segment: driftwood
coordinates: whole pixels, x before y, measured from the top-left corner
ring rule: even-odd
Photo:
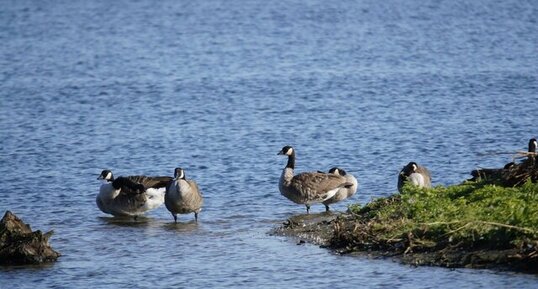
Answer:
[[[15,265],[38,264],[55,261],[61,255],[49,245],[48,240],[53,232],[51,231],[44,234],[39,230],[32,232],[32,228],[8,210],[0,222],[0,265]]]

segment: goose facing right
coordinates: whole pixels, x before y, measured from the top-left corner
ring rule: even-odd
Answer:
[[[177,221],[177,214],[185,214],[194,213],[196,223],[203,204],[203,197],[195,181],[186,179],[184,170],[181,168],[176,168],[174,172],[174,179],[167,188],[165,198],[165,206],[171,213],[176,223]]]
[[[345,178],[339,175],[320,172],[303,172],[294,176],[295,156],[295,150],[290,146],[284,146],[278,154],[288,156],[288,161],[286,166],[283,170],[279,182],[279,189],[281,194],[295,203],[305,205],[308,213],[312,204],[317,203],[321,203],[331,198],[337,193],[340,188],[349,188],[353,184],[349,182]]]
[[[404,166],[400,172],[398,178],[398,191],[402,193],[402,188],[405,182],[409,182],[414,185],[423,188],[421,187],[427,188],[431,188],[431,175],[427,168],[420,166],[415,162],[411,162]]]
[[[334,167],[329,170],[329,173],[339,175],[344,177],[353,186],[349,187],[340,188],[335,195],[331,198],[323,202],[326,209],[326,213],[330,211],[329,205],[346,199],[352,196],[356,193],[358,186],[358,182],[356,178],[352,175],[348,173],[343,169],[336,167]]]

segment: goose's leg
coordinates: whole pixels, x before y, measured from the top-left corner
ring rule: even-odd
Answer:
[[[176,214],[172,214],[173,218],[174,218],[174,222],[177,223],[177,215]]]
[[[196,212],[194,213],[195,217],[195,222],[198,222],[198,212]]]
[[[331,211],[330,210],[329,206],[327,205],[325,205],[326,211],[327,212]]]
[[[309,214],[310,206],[311,205],[306,204],[307,214]]]

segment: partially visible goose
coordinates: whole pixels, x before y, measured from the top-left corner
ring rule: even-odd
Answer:
[[[334,167],[329,170],[329,173],[339,175],[344,177],[353,186],[349,187],[340,188],[335,195],[331,198],[324,201],[323,203],[325,206],[327,212],[330,211],[329,205],[343,200],[348,198],[352,196],[356,193],[358,186],[358,181],[353,175],[349,174],[343,169],[336,167]]]
[[[131,216],[136,217],[143,214],[147,211],[157,208],[164,203],[164,196],[168,183],[172,181],[171,177],[128,176],[115,178],[110,170],[103,170],[97,179],[103,180],[103,184],[101,185],[99,194],[97,195],[96,202],[99,209],[105,213],[117,216]]]
[[[429,171],[425,167],[421,166],[414,162],[409,162],[400,172],[398,178],[398,190],[400,193],[403,186],[406,181],[416,186],[420,187],[431,188],[431,175]]]
[[[340,188],[352,187],[352,183],[348,182],[345,178],[339,175],[319,172],[304,172],[294,176],[295,156],[295,150],[290,146],[285,146],[277,155],[288,155],[288,161],[286,166],[283,170],[279,182],[279,189],[282,195],[297,204],[305,204],[308,213],[312,204],[317,203],[321,203],[333,197]]]
[[[529,163],[531,167],[532,167],[536,166],[538,157],[536,154],[537,153],[538,141],[534,138],[533,138],[529,140],[528,148],[528,152],[533,154],[528,156],[527,160]]]
[[[538,143],[537,139],[533,138],[529,140],[528,148],[528,152],[532,153],[536,153],[538,145]]]
[[[197,222],[199,213],[203,204],[203,198],[197,184],[194,180],[190,180],[186,179],[184,170],[181,168],[176,168],[174,174],[174,179],[167,188],[165,198],[165,206],[171,213],[174,218],[174,221],[177,222],[177,214],[186,214],[193,213]]]

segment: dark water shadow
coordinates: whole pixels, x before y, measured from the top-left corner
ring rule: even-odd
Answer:
[[[164,230],[179,232],[191,232],[199,229],[200,228],[199,223],[192,220],[193,221],[183,222],[178,222],[176,223],[172,221],[163,225]]]
[[[55,262],[45,262],[47,263],[37,264],[17,265],[0,265],[0,271],[4,271],[9,272],[7,271],[24,270],[37,271],[51,268],[57,263]]]
[[[144,216],[138,216],[136,219],[132,217],[126,216],[115,216],[113,217],[98,217],[98,219],[107,224],[112,225],[124,227],[144,227],[153,226],[159,222],[152,218]]]

